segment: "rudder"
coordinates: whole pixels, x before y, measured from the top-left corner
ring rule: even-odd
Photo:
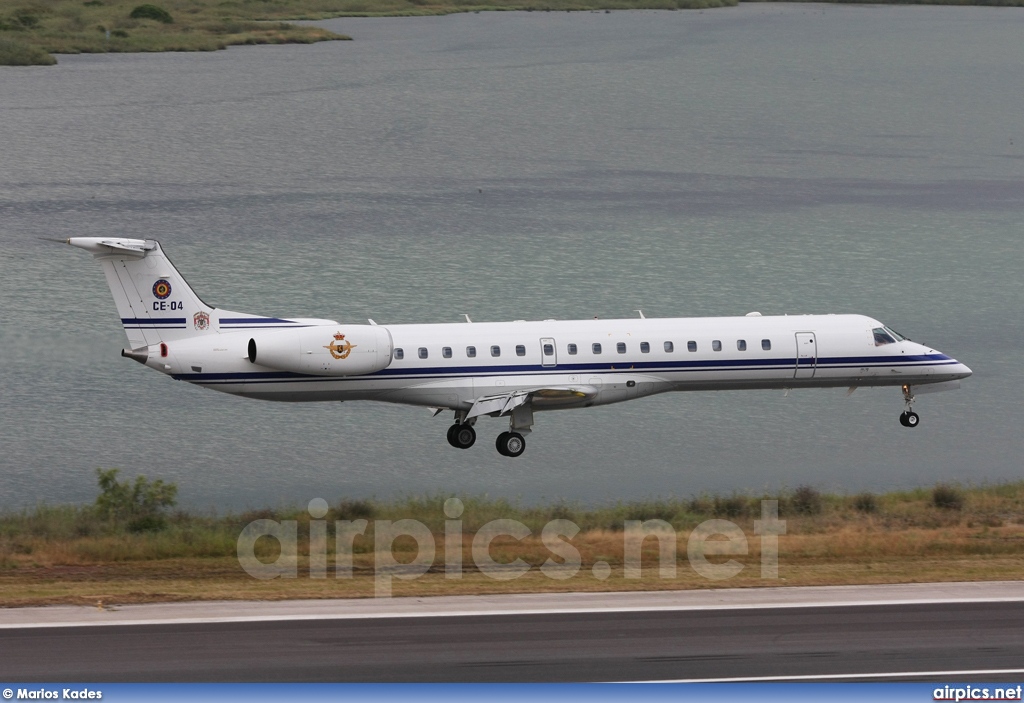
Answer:
[[[90,237],[73,237],[67,243],[90,252],[102,265],[131,349],[139,348],[191,337],[210,328],[212,308],[200,299],[165,255],[159,243],[154,240]]]

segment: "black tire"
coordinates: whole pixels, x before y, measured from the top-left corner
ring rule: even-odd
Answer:
[[[476,433],[473,427],[468,424],[460,424],[455,426],[452,431],[453,445],[461,449],[468,449],[476,442]]]
[[[459,424],[454,424],[450,426],[447,432],[447,441],[452,447],[459,448],[459,445],[457,444],[454,436],[456,431],[459,427]]]
[[[899,417],[899,421],[901,425],[905,427],[909,427],[907,418],[909,413],[905,411],[905,412],[901,413]]]
[[[919,426],[920,419],[918,414],[912,411],[907,413],[906,418],[906,426],[912,428]]]
[[[496,439],[496,444],[495,442],[496,450],[503,456],[508,456],[506,453],[505,446],[508,436],[512,433],[508,432],[501,432]]]
[[[520,456],[525,451],[526,445],[525,439],[521,434],[514,432],[509,433],[504,443],[504,455],[513,458]]]

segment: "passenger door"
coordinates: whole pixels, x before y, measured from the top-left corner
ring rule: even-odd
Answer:
[[[815,334],[811,332],[804,332],[795,334],[797,352],[794,378],[799,379],[806,379],[813,378],[816,368],[817,352]]]

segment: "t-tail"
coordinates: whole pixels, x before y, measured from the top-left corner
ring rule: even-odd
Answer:
[[[144,362],[149,349],[171,342],[195,336],[210,327],[213,308],[202,301],[168,259],[157,241],[119,238],[76,237],[67,239],[67,243],[90,252],[101,263],[129,343],[122,354]]]
[[[361,375],[387,367],[391,358],[391,340],[386,328],[362,325],[341,325],[333,320],[305,318],[284,319],[217,309],[203,302],[168,259],[156,240],[91,237],[68,238],[67,243],[92,253],[102,266],[130,345],[120,354],[177,378],[202,383],[211,374],[244,374],[276,372],[331,376]],[[231,386],[231,391],[241,392],[241,386]]]

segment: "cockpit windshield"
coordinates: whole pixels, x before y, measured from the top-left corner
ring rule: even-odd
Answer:
[[[887,327],[880,327],[872,330],[875,346],[881,346],[907,340],[906,337]]]

